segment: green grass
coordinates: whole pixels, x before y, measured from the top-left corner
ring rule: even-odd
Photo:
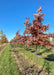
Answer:
[[[36,52],[36,50],[35,50],[35,45],[34,46],[29,46],[28,48],[27,46],[24,45],[22,45],[22,47],[21,47],[21,45],[18,46],[19,49],[21,52],[25,53],[31,60],[33,60],[34,62],[36,62],[36,57],[35,54],[32,53],[31,52]],[[45,46],[43,47],[43,46],[40,46],[40,51],[38,46],[37,53],[40,53],[41,55],[44,55],[44,57],[49,57],[49,58],[54,59],[54,54],[53,54],[54,53],[54,50],[51,49],[49,48],[48,50]],[[54,62],[51,61],[48,61],[42,58],[43,58],[38,56],[38,65],[40,65],[40,66],[44,66],[44,68],[47,68],[47,66],[49,66],[49,69],[51,69],[51,72],[54,73]],[[25,48],[26,50],[24,50],[22,48]],[[29,51],[26,51],[26,50],[29,50]],[[48,65],[46,65],[47,63]],[[30,51],[32,51],[30,52]],[[16,46],[17,47],[17,46]],[[20,48],[19,47],[20,47]],[[21,48],[21,49],[20,48]]]
[[[51,62],[46,60],[41,57],[37,56],[38,60],[38,65],[41,66],[46,69],[48,68],[52,74],[53,72],[54,74],[54,62]],[[34,61],[35,64],[36,62],[36,55],[28,51],[24,50],[21,48],[17,47],[17,49],[24,53],[27,57],[33,61]]]
[[[0,75],[20,75],[19,71],[18,70],[17,64],[16,63],[12,52],[11,49],[10,45],[8,44],[4,50],[2,52],[0,56]]]
[[[41,46],[40,47],[40,51],[39,49],[39,45],[37,48],[37,53],[45,56],[45,57],[49,57],[47,56],[52,55],[53,53],[53,56],[52,57],[50,56],[51,57],[49,58],[54,58],[54,55],[53,52],[54,54],[54,50],[50,49],[51,48],[48,49],[44,46],[45,47]],[[34,46],[30,46],[28,47],[24,45],[23,44],[23,48],[24,48],[29,51],[34,52],[36,52],[35,44]],[[20,46],[21,46],[21,45],[20,44]]]

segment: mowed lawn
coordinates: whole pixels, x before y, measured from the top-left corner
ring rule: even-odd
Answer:
[[[0,55],[0,75],[20,75],[19,71],[18,70],[17,64],[16,63],[12,52],[11,49],[10,45],[9,44],[5,47],[4,51],[3,49]]]

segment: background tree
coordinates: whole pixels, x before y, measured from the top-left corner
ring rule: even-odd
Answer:
[[[3,30],[0,30],[0,39],[3,34],[4,33]]]
[[[0,44],[1,42],[1,37],[3,34],[3,30],[0,30]]]
[[[5,35],[2,35],[1,38],[1,43],[8,43],[8,41]]]

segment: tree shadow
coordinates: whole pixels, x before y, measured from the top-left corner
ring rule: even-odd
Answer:
[[[35,49],[33,52],[33,50],[30,52],[35,53]]]
[[[45,68],[45,72],[47,72],[47,75],[49,75],[51,71],[50,64],[48,61],[44,60],[44,62],[43,66],[39,72],[38,71],[38,75],[40,75],[44,68]]]
[[[48,52],[46,53],[51,52],[51,48],[48,49],[45,49],[45,50],[37,54],[38,55],[42,55],[42,53]]]
[[[47,61],[45,61],[45,69],[48,74],[49,75],[51,71],[51,67],[49,66],[51,66],[49,62]]]
[[[41,69],[38,73],[38,75],[42,72],[45,65],[45,60],[44,63]]]
[[[46,57],[48,57],[54,59],[54,54],[51,54]]]
[[[48,56],[43,59],[45,59],[49,61],[54,61],[54,54],[52,54],[48,55]]]
[[[31,49],[32,48],[25,48],[26,50],[31,52],[34,53],[36,51]]]

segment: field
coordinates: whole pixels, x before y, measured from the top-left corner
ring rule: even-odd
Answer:
[[[33,46],[28,47],[24,45],[20,44],[22,45],[14,44],[4,44],[0,46],[0,75],[32,75],[28,73],[36,73],[36,49],[35,45]],[[39,46],[37,50],[38,65],[38,75],[40,75],[42,73],[50,73],[51,74],[52,73],[54,75],[54,50],[51,50],[49,47],[48,49],[44,46],[45,47]]]

